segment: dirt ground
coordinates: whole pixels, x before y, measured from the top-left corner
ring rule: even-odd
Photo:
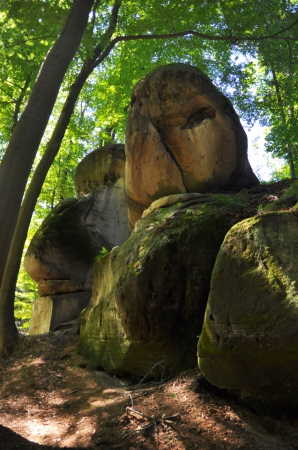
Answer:
[[[267,415],[260,415],[239,403],[226,392],[211,386],[196,369],[183,373],[173,379],[148,384],[146,378],[138,384],[132,384],[130,380],[117,378],[91,368],[78,351],[78,337],[75,323],[46,334],[35,336],[23,336],[19,350],[10,357],[0,362],[0,450],[28,450],[61,448],[76,449],[90,449],[189,450],[193,449],[208,450],[212,449],[279,450],[298,449],[298,418],[284,411],[282,415],[274,418]],[[242,216],[249,216],[255,214],[260,204],[264,205],[279,197],[288,186],[290,182],[281,182],[274,185],[259,188],[250,193],[251,200]]]
[[[128,380],[116,378],[88,367],[88,362],[78,353],[78,336],[73,325],[42,335],[25,337],[19,351],[2,362],[0,370],[1,387],[0,396],[0,450],[65,448],[76,449],[169,449],[173,450],[196,449],[218,449],[275,450],[298,449],[298,418],[284,416],[277,418],[261,416],[240,404],[225,392],[213,387],[203,378],[198,369],[182,373],[176,378],[162,382],[133,384]]]

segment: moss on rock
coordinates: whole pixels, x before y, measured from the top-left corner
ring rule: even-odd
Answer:
[[[277,407],[289,406],[298,404],[298,264],[297,256],[298,240],[298,218],[290,213],[269,213],[245,220],[234,226],[226,236],[217,258],[212,275],[210,291],[203,327],[198,346],[199,365],[206,378],[213,384],[219,387],[238,390],[241,396],[256,404]]]
[[[138,378],[150,372],[152,377],[159,378],[161,366],[165,376],[196,366],[196,350],[197,336],[200,332],[209,289],[210,276],[216,256],[225,235],[232,224],[231,211],[210,204],[208,210],[204,211],[204,205],[195,205],[181,209],[176,205],[156,210],[137,222],[135,230],[124,244],[114,249],[95,264],[93,275],[93,291],[90,306],[83,312],[80,339],[82,352],[89,357],[93,365],[104,369],[111,373],[124,374],[130,373]]]
[[[36,233],[30,244],[28,251],[30,253],[42,251],[45,246],[52,246],[58,248],[63,252],[71,253],[76,258],[85,259],[89,261],[93,259],[95,255],[91,243],[90,237],[84,226],[82,225],[80,216],[85,209],[87,212],[91,205],[92,199],[83,201],[75,197],[64,200],[56,206],[46,218]]]
[[[264,211],[278,211],[284,209],[288,209],[289,207],[293,207],[297,205],[298,199],[298,180],[295,180],[291,185],[283,194],[280,198],[266,206]]]
[[[51,213],[49,214],[35,234],[30,244],[25,257],[25,269],[34,280],[38,282],[45,279],[53,279],[80,280],[85,282],[90,275],[96,251],[91,241],[90,235],[85,227],[82,219],[88,212],[92,205],[92,197],[88,198],[83,197],[79,199],[73,198],[65,200],[55,207]]]

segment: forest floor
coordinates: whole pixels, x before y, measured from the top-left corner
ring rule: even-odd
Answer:
[[[288,410],[275,417],[258,413],[241,404],[225,391],[211,386],[204,378],[198,369],[182,373],[172,379],[151,383],[145,379],[138,384],[133,384],[130,380],[117,378],[91,368],[78,350],[79,337],[74,323],[43,335],[23,336],[18,351],[8,358],[0,362],[0,450],[28,450],[62,448],[75,449],[105,449],[174,450],[209,449],[282,450],[298,449],[298,417]],[[264,205],[281,195],[288,186],[289,182],[280,182],[271,187],[266,187],[251,192],[245,215],[249,216],[256,213],[260,205]]]
[[[216,449],[275,450],[298,449],[298,419],[285,411],[282,416],[275,418],[258,414],[238,402],[225,391],[213,387],[203,378],[198,369],[182,373],[173,379],[162,382],[133,384],[128,380],[117,378],[89,367],[87,362],[78,351],[78,337],[74,325],[42,335],[25,337],[18,352],[2,362],[0,373],[1,384],[0,401],[0,449],[11,450],[23,449],[28,450],[61,448],[80,449],[136,449],[145,450],[167,449],[171,450],[198,449]]]

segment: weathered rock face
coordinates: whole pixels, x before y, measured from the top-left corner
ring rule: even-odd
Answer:
[[[94,267],[92,283],[93,287],[91,303],[81,315],[81,331],[80,335],[81,349],[95,367],[100,367],[109,372],[120,375],[133,374],[138,377],[150,372],[155,364],[151,376],[160,377],[160,371],[163,366],[166,374],[174,374],[184,369],[196,366],[196,354],[197,336],[200,332],[209,289],[209,284],[212,268],[221,243],[231,224],[231,215],[221,209],[221,201],[216,202],[216,195],[205,199],[203,214],[201,204],[189,206],[189,202],[184,202],[181,195],[179,205],[169,206],[172,202],[165,200],[164,204],[170,207],[157,209],[138,221],[135,230],[126,242],[98,261]]]
[[[123,144],[108,144],[95,150],[87,155],[77,166],[74,178],[75,189],[78,194],[83,194],[87,193],[101,185],[106,185],[114,183],[120,178],[124,176],[125,168],[125,152]]]
[[[259,183],[247,160],[247,137],[229,100],[217,90],[208,77],[195,67],[183,64],[173,64],[154,70],[134,87],[132,94],[130,115],[128,121],[126,137],[126,187],[129,200],[129,210],[131,227],[141,216],[143,211],[156,199],[170,194],[193,192],[205,192],[214,188],[226,186],[236,188],[248,187]]]
[[[34,237],[30,245],[25,258],[25,269],[34,280],[38,282],[38,289],[40,297],[35,303],[31,317],[30,334],[49,331],[63,317],[77,317],[82,308],[86,306],[86,298],[90,300],[91,286],[91,274],[95,257],[103,247],[109,250],[125,241],[130,233],[128,222],[127,199],[124,183],[124,173],[125,153],[123,144],[115,144],[102,147],[87,155],[77,168],[75,178],[76,192],[87,194],[78,198],[67,199],[57,206],[46,219]],[[73,299],[83,298],[85,303]]]
[[[119,246],[129,237],[130,233],[128,222],[128,208],[126,192],[125,191],[124,178],[122,177],[116,181],[113,185],[101,186],[96,189],[92,192],[93,202],[92,208],[84,219],[86,228],[91,238],[93,248],[100,249],[104,246],[109,250],[115,246]]]
[[[199,340],[198,351],[200,368],[210,382],[218,387],[240,390],[242,398],[252,403],[275,408],[297,405],[298,401],[298,262],[297,254],[298,242],[298,217],[290,213],[270,213],[246,220],[234,226],[227,235],[217,258],[212,277],[210,292],[202,333]]]
[[[90,292],[78,292],[70,294],[54,295],[38,298],[34,304],[30,323],[29,334],[43,334],[54,328],[58,325],[76,319],[80,313],[88,304],[90,300]]]
[[[51,285],[47,291],[45,280],[56,280],[60,286],[55,293],[70,292],[78,291],[77,285],[81,285],[81,290],[86,290],[85,285],[87,283],[90,290],[90,277],[92,268],[92,264],[96,255],[96,249],[93,248],[91,238],[87,231],[83,220],[92,206],[93,198],[82,197],[81,199],[73,198],[62,201],[49,215],[45,220],[33,238],[26,254],[24,263],[25,269],[34,280],[41,283],[39,293],[41,295],[54,294]],[[67,287],[63,289],[61,281],[64,280]]]
[[[69,199],[57,206],[44,222],[34,237],[30,245],[25,258],[25,269],[29,274],[39,285],[39,294],[43,296],[71,292],[91,290],[91,273],[95,257],[103,247],[109,249],[124,242],[130,234],[127,213],[127,204],[123,177],[111,186],[100,186],[87,196]]]

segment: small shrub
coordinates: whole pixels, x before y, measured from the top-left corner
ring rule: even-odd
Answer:
[[[99,256],[98,254],[95,258],[95,262],[96,261],[100,260],[103,256],[106,256],[109,252],[109,250],[108,250],[104,247],[103,246],[99,254]]]

